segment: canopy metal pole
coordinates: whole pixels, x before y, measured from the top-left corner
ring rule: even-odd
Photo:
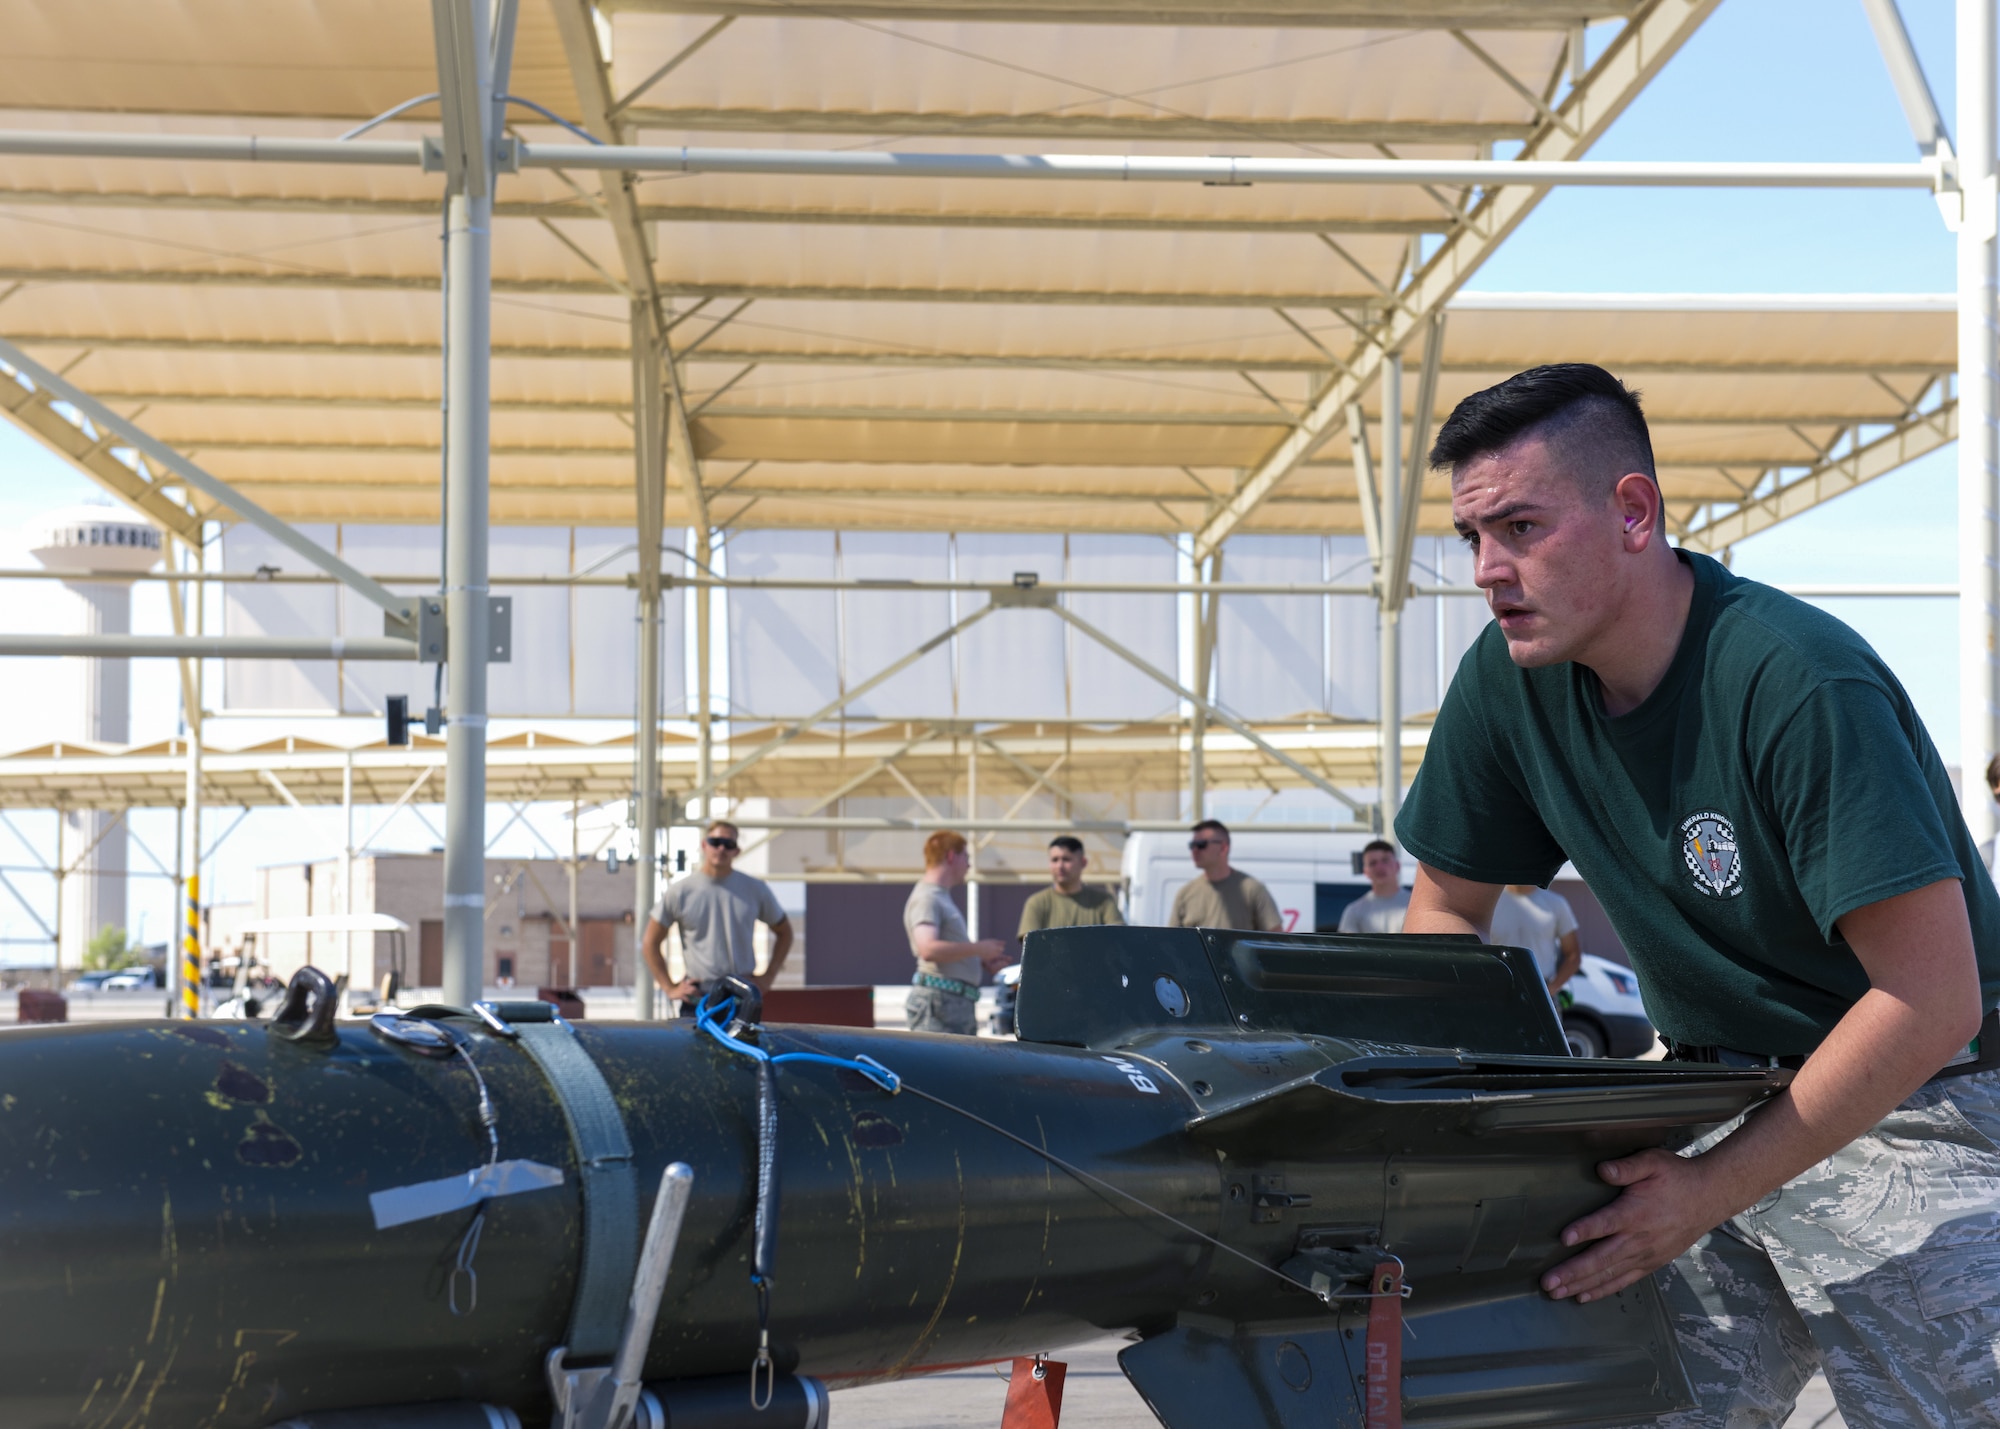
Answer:
[[[1206,777],[1205,750],[1207,721],[1204,702],[1211,696],[1220,597],[1212,590],[1196,597],[1196,611],[1194,689],[1200,699],[1192,706],[1189,769],[1191,822],[1198,823],[1206,818]],[[1207,570],[1196,569],[1203,584],[1211,587],[1219,583],[1222,553],[1219,549],[1204,563]]]
[[[353,883],[355,862],[353,776],[353,751],[345,752],[342,768],[342,806],[344,825],[342,860],[342,914],[351,920],[355,910]],[[352,998],[355,985],[354,934],[351,928],[343,934],[344,948],[344,966]]]
[[[201,1015],[200,944],[200,913],[202,758],[204,733],[205,663],[194,659],[186,689],[190,703],[185,715],[188,741],[183,802],[185,817],[188,870],[184,893],[184,925],[180,942],[179,1017],[193,1020]],[[189,586],[191,615],[184,621],[197,638],[205,630],[205,603],[199,586]],[[198,541],[189,547],[190,564],[198,570],[205,562],[205,547]]]
[[[1392,587],[1397,554],[1408,535],[1404,530],[1401,390],[1403,360],[1398,352],[1387,357],[1382,374],[1381,453],[1378,520],[1382,546],[1377,594],[1378,616],[1378,677],[1379,779],[1376,820],[1385,839],[1392,833],[1401,791],[1401,661],[1400,628],[1401,603]]]
[[[497,123],[495,78],[509,73],[512,25],[504,5],[497,28],[487,5],[476,0],[432,0],[444,135],[437,151],[447,179],[445,263],[445,585],[447,709],[442,997],[447,1004],[465,1006],[480,997],[484,980],[486,751],[490,639],[489,540],[491,237]]]
[[[64,655],[95,658],[258,659],[307,660],[415,660],[418,648],[415,642],[391,637],[343,639],[244,636],[88,635],[53,635],[0,633],[0,656],[41,656]]]
[[[185,859],[186,823],[184,811],[176,809],[174,857],[171,884],[168,946],[170,951],[166,959],[167,984],[166,1017],[174,1018],[180,1015],[182,988],[187,985],[183,967],[183,957],[173,930],[182,921],[180,908],[185,884]]]
[[[1185,833],[1187,823],[1167,820],[1088,819],[1054,822],[1047,819],[1001,818],[968,818],[955,808],[935,816],[928,814],[876,816],[770,816],[744,815],[733,819],[743,831],[924,832],[944,829],[965,834],[1023,833],[1045,837],[1055,832],[1119,834],[1143,832]],[[1371,826],[1354,822],[1334,823],[1257,822],[1234,830],[1283,833],[1368,832]],[[1007,881],[990,869],[980,876],[983,882]],[[676,827],[691,827],[693,819],[677,820]]]
[[[663,536],[666,431],[664,357],[645,309],[635,302],[631,315],[638,537],[638,574],[639,646],[635,740],[635,945],[642,938],[655,901],[662,793],[659,752],[661,669],[661,545]],[[644,1020],[654,1015],[654,985],[644,959],[635,955],[633,973],[634,1017]]]
[[[2000,433],[1996,432],[1996,366],[2000,364],[2000,315],[1996,315],[1996,222],[2000,222],[1995,186],[1996,113],[1995,0],[1957,0],[1957,83],[1959,168],[1964,210],[1957,237],[1959,443],[1958,448],[1961,708],[1961,803],[1975,841],[1991,841],[1995,830],[1994,806],[1983,777],[1988,760],[2000,751],[2000,656],[1996,649],[2000,616]]]
[[[705,790],[709,787],[713,770],[713,752],[711,586],[704,584],[697,587],[695,593],[696,674],[697,784]],[[711,529],[704,524],[695,534],[696,557],[704,571],[713,567],[714,551]],[[705,804],[703,811],[704,818],[712,816]]]
[[[490,230],[491,198],[457,193],[448,201],[448,388],[446,484],[447,736],[445,809],[443,1001],[463,1007],[480,997],[484,968],[486,745],[487,740],[489,363]]]
[[[1938,171],[1924,163],[1835,163],[1302,158],[1045,153],[990,154],[676,146],[536,144],[509,139],[494,155],[501,163],[521,168],[604,171],[899,178],[1114,182],[1369,184],[1528,185],[1880,188],[1933,188]],[[390,166],[431,171],[452,166],[454,138],[447,127],[445,142],[270,138],[250,135],[154,134],[0,130],[0,155]]]

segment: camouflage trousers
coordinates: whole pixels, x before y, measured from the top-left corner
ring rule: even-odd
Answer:
[[[906,1000],[906,1023],[908,1030],[977,1035],[977,1001],[935,988],[912,986]]]
[[[2000,1425],[2000,1070],[1929,1083],[1859,1139],[1707,1236],[1658,1275],[1698,1407],[1656,1420],[1659,1429],[1772,1429],[1784,1423],[1815,1368],[1823,1368],[1848,1429],[1954,1429]],[[1725,1128],[1690,1150],[1704,1149],[1734,1128]]]

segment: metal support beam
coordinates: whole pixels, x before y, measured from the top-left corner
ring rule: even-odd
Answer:
[[[1216,660],[1220,593],[1219,588],[1223,554],[1219,549],[1197,571],[1206,590],[1196,595],[1197,617],[1195,635],[1194,691],[1198,697],[1192,707],[1188,770],[1191,820],[1197,822],[1206,818],[1206,761],[1207,705],[1212,693]]]
[[[1896,0],[1861,0],[1918,150],[1929,158],[1945,162],[1954,158],[1950,135],[1901,16]]]
[[[1401,353],[1390,353],[1382,371],[1381,459],[1379,481],[1380,512],[1377,519],[1381,553],[1376,594],[1378,623],[1378,790],[1375,817],[1378,834],[1390,835],[1402,792],[1401,735],[1402,726],[1400,616],[1404,600],[1393,579],[1405,549],[1414,537],[1413,523],[1407,523],[1404,491],[1407,475],[1403,458],[1402,382],[1403,366]]]
[[[660,765],[662,580],[661,575],[667,436],[661,338],[657,335],[656,310],[642,299],[632,304],[634,442],[638,548],[637,576],[638,644],[634,752],[635,844],[635,928],[643,933],[656,899],[662,790]],[[642,957],[634,963],[634,1015],[643,1020],[653,1016],[654,984]]]
[[[846,691],[817,711],[789,725],[776,736],[708,780],[699,783],[694,795],[697,800],[706,801],[718,787],[750,768],[939,647],[971,627],[1000,607],[993,602],[980,607],[922,643],[902,657]],[[1158,675],[1159,679],[1177,688],[1168,676]]]
[[[1045,608],[1105,648],[1201,710],[1206,717],[1231,729],[1268,757],[1283,765],[1354,812],[1360,813],[1363,807],[1349,795],[1316,772],[1272,745],[1246,723],[1196,694],[1100,629],[1058,604],[1051,602]]]
[[[49,635],[0,633],[0,656],[73,656],[103,658],[188,658],[407,661],[416,659],[419,649],[415,642],[387,637],[342,639],[244,636],[88,635]]]
[[[1388,353],[1400,351],[1533,209],[1547,189],[1517,184],[1489,189],[1457,228],[1406,284],[1395,307],[1354,351],[1348,370],[1333,377],[1315,398],[1306,415],[1199,531],[1194,547],[1198,558],[1214,550],[1300,465],[1330,437],[1349,404],[1358,400],[1378,374]],[[1650,0],[1612,41],[1602,57],[1556,109],[1563,124],[1543,123],[1516,160],[1491,164],[1520,178],[1550,168],[1575,173],[1571,160],[1586,151],[1699,26],[1720,0]],[[1469,182],[1487,185],[1505,181],[1482,177]]]
[[[446,217],[445,597],[447,620],[447,734],[444,877],[443,1001],[461,1007],[479,998],[484,978],[485,842],[488,622],[491,241],[495,122],[495,75],[507,72],[511,24],[498,26],[499,54],[484,0],[433,0],[448,190]]]
[[[1011,23],[1212,26],[1293,29],[1348,29],[1409,32],[1455,26],[1478,30],[1536,30],[1560,32],[1586,19],[1625,18],[1638,8],[1637,0],[1576,0],[1568,4],[1525,3],[1521,0],[839,0],[815,5],[809,13],[822,18]],[[604,8],[611,13],[776,16],[801,14],[795,0],[607,0]]]
[[[1715,554],[1755,534],[1820,505],[1834,497],[1895,470],[1954,441],[1959,432],[1957,400],[1946,400],[1935,408],[1912,413],[1875,438],[1779,481],[1769,492],[1746,501],[1686,532],[1679,542],[1688,549]],[[1781,587],[1797,595],[1807,588]]]
[[[1099,182],[1143,182],[1237,187],[1254,183],[1321,185],[1342,184],[1546,188],[1559,186],[1933,189],[1939,177],[1933,165],[1918,163],[1851,163],[1578,161],[1536,154],[1515,160],[1279,158],[1054,153],[1006,154],[674,146],[535,144],[510,139],[502,156],[518,168],[622,173]],[[432,141],[269,140],[251,136],[114,134],[0,130],[0,156],[363,165],[425,170],[440,153]],[[1557,112],[1573,126],[1579,116],[1572,103],[1606,68],[1603,59]],[[1647,44],[1648,16],[1629,25],[1611,44]],[[437,166],[449,170],[458,151],[448,138]],[[1652,13],[1675,8],[1671,0],[1656,0]]]
[[[878,210],[862,208],[698,205],[640,204],[636,214],[645,223],[720,223],[1068,231],[1177,231],[1383,235],[1400,236],[1447,231],[1453,220],[1440,215],[1402,218],[1237,218],[1194,212],[1179,214],[1052,214],[994,211]],[[0,190],[0,207],[42,207],[434,217],[437,203],[427,198],[224,193],[172,193],[20,186]],[[495,202],[496,220],[570,220],[590,217],[591,211],[574,200],[516,200]]]
[[[1121,834],[1136,832],[1184,832],[1187,825],[1181,821],[1104,819],[1024,820],[913,816],[742,816],[731,816],[741,830],[858,832],[951,830],[969,834],[1021,832],[1044,836],[1054,832]],[[1366,832],[1370,826],[1358,824],[1257,823],[1237,826],[1233,832],[1323,833],[1329,831]],[[696,820],[680,819],[676,826],[697,827]]]
[[[2000,369],[2000,312],[1996,312],[1996,224],[2000,224],[1996,197],[1996,0],[1957,0],[1956,22],[1959,176],[1965,205],[1957,236],[1959,442],[1958,446],[1960,625],[1960,732],[1961,806],[1974,839],[1985,844],[1995,836],[1995,809],[1982,776],[1988,760],[2000,751],[2000,541],[2000,427],[1996,427],[1996,369]]]
[[[100,401],[5,340],[0,340],[0,361],[29,377],[37,387],[72,406],[103,434],[109,434],[199,492],[222,505],[398,619],[406,622],[414,618],[411,599],[392,593],[228,485],[110,409]],[[185,510],[171,529],[182,535],[189,529]],[[95,478],[102,475],[93,465],[83,467]],[[133,503],[147,515],[155,514],[137,501]],[[129,497],[131,493],[113,488],[116,494]],[[41,435],[32,425],[27,429]]]

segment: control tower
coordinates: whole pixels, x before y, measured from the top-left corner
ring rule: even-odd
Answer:
[[[36,520],[30,527],[31,554],[46,568],[87,573],[63,583],[67,607],[55,634],[129,634],[131,627],[131,577],[155,567],[163,552],[161,532],[152,525],[115,507],[86,505],[56,510]],[[65,860],[81,863],[61,883],[59,968],[72,972],[80,968],[88,941],[106,926],[126,928],[127,832],[122,822],[111,828],[114,813],[95,810],[66,811],[62,842]],[[64,658],[63,687],[46,693],[54,701],[68,704],[70,737],[94,743],[127,744],[130,739],[130,666],[126,659]]]

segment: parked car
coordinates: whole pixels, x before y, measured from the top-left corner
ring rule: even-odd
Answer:
[[[1557,998],[1563,1025],[1573,1056],[1637,1058],[1652,1048],[1656,1035],[1640,997],[1637,979],[1630,970],[1605,958],[1585,953],[1578,973],[1563,987]]]
[[[68,984],[66,991],[73,993],[82,992],[94,992],[100,990],[106,981],[118,975],[120,970],[94,970],[80,973]]]
[[[157,988],[163,986],[158,970],[150,966],[121,969],[106,978],[100,985],[102,990],[111,991]]]
[[[1010,1037],[1016,1035],[1015,1016],[1021,969],[1020,964],[1016,963],[1002,968],[994,976],[996,990],[991,1026],[996,1036]]]

